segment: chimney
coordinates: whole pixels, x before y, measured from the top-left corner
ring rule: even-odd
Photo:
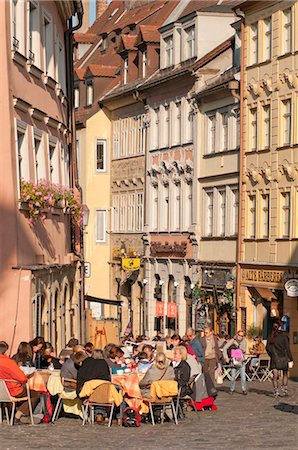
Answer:
[[[100,17],[103,13],[107,7],[107,0],[96,0],[96,18]]]

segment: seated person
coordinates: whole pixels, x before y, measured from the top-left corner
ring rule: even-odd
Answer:
[[[32,348],[28,342],[21,341],[18,347],[17,353],[11,358],[17,363],[18,366],[34,367],[32,356],[33,358],[33,355]]]
[[[142,351],[146,353],[148,358],[149,362],[153,363],[154,361],[154,354],[155,352],[153,346],[149,344],[145,344],[142,349]]]
[[[149,360],[147,354],[143,351],[138,354],[138,358],[137,371],[140,373],[145,373],[152,367],[152,363]]]
[[[62,365],[60,374],[61,378],[66,378],[74,380],[77,380],[77,374],[81,364],[87,357],[87,353],[81,351],[71,355],[71,357],[66,359],[63,365]],[[65,392],[71,392],[76,390],[76,383],[67,381],[66,381],[65,380],[64,387]]]
[[[101,350],[97,350],[95,349],[92,354],[92,357],[88,357],[83,360],[83,362],[79,362],[80,365],[77,376],[77,387],[76,389],[78,396],[83,386],[86,381],[95,380],[104,380],[111,381],[111,375],[109,367],[106,361],[103,359]],[[77,353],[74,357],[75,365],[77,361]]]
[[[7,382],[6,384],[8,389],[11,396],[20,398],[27,397],[27,390],[24,384],[29,380],[27,378],[14,360],[4,354],[8,351],[8,344],[2,340],[0,343],[0,379],[4,380],[8,379],[12,380],[16,380],[18,382]],[[16,421],[27,424],[31,423],[28,401],[24,401],[17,405],[15,417]],[[38,392],[30,390],[30,395],[32,407],[33,411],[40,399],[40,395]],[[36,424],[41,422],[41,418],[34,416],[34,423]]]
[[[266,353],[266,349],[265,346],[262,341],[260,337],[259,336],[254,338],[254,343],[250,350],[250,353],[257,356],[258,358],[262,353]]]
[[[187,349],[183,346],[177,346],[174,351],[174,359],[172,365],[174,369],[175,375],[175,379],[178,383],[178,387],[181,388],[181,396],[185,396],[187,391],[187,387],[189,382],[191,369],[189,365],[186,360],[187,360]]]
[[[200,363],[198,363],[196,357],[193,355],[188,353],[188,350],[187,343],[181,343],[180,345],[185,348],[187,352],[187,356],[186,361],[190,367],[190,378],[202,373],[202,367]]]
[[[123,360],[124,358],[124,352],[120,349],[122,348],[115,346],[117,345],[113,345],[110,349],[108,353],[108,356],[105,360],[110,369],[111,369],[112,373],[117,373],[117,369],[124,369],[126,368]]]
[[[43,357],[45,362],[46,368],[48,368],[52,367],[52,369],[61,369],[62,365],[59,360],[56,356],[54,349],[50,342],[45,342],[45,348],[43,351]]]
[[[154,365],[148,369],[144,377],[140,382],[141,393],[144,398],[150,398],[150,389],[151,385],[154,381],[165,380],[175,380],[175,374],[173,368],[167,364],[165,353],[159,352],[156,356],[156,360]]]
[[[87,342],[84,347],[86,352],[87,352],[88,356],[92,356],[92,353],[94,349],[94,345],[90,342]]]
[[[79,344],[79,343],[78,339],[74,338],[71,338],[68,343],[67,342],[66,348],[62,349],[59,355],[59,360],[65,361],[66,359],[70,357],[70,355],[75,352],[73,352],[73,348]]]

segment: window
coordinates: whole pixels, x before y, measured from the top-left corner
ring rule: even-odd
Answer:
[[[225,236],[226,230],[226,192],[225,190],[221,190],[218,192],[219,196],[219,205],[218,203],[219,211],[219,215],[218,234],[221,236]]]
[[[213,153],[215,152],[216,124],[216,118],[215,114],[213,114],[207,116],[207,153]]]
[[[214,196],[213,191],[205,191],[206,208],[205,209],[206,213],[205,218],[205,235],[208,236],[212,236],[213,234],[213,202]]]
[[[147,74],[147,52],[145,49],[142,53],[142,77],[145,78]]]
[[[167,186],[163,186],[161,192],[160,191],[161,197],[161,201],[159,213],[161,220],[161,231],[168,231],[169,225],[169,187]]]
[[[174,104],[174,118],[173,116],[174,121],[172,130],[173,132],[173,145],[179,145],[181,142],[181,102],[178,102]]]
[[[250,139],[251,137],[250,148],[252,150],[256,150],[257,148],[257,108],[253,108],[250,112],[251,122],[251,134]]]
[[[271,130],[270,123],[270,105],[267,105],[263,107],[263,124],[264,122],[263,129],[263,148],[265,149],[269,149],[270,145],[270,128]]]
[[[137,116],[136,120],[138,128],[137,129],[137,136],[135,136],[135,143],[137,143],[137,154],[142,154],[145,152],[146,148],[146,138],[147,130],[145,122],[145,116],[144,114]]]
[[[24,7],[25,5],[24,1],[18,0],[12,0],[11,5],[11,15],[12,21],[11,25],[12,29],[12,46],[13,50],[18,50],[21,54],[25,54],[25,11]]]
[[[193,26],[185,30],[186,36],[186,59],[189,59],[195,56],[195,27]]]
[[[93,85],[92,81],[88,81],[87,84],[87,106],[89,106],[93,104]]]
[[[193,116],[191,108],[191,105],[189,101],[187,101],[185,107],[186,105],[185,111],[186,109],[186,123],[185,138],[185,142],[192,142],[193,140]]]
[[[248,235],[250,239],[255,239],[256,237],[256,195],[249,195],[249,209],[248,213],[249,223],[249,233]]]
[[[70,147],[66,146],[62,148],[64,164],[63,165],[63,178],[62,182],[64,186],[70,186],[70,157],[69,148]]]
[[[262,202],[262,212],[261,210],[262,216],[262,238],[264,239],[268,239],[269,237],[269,194],[264,194],[261,196]]]
[[[169,146],[170,136],[170,109],[169,105],[166,105],[164,108],[164,118],[165,118],[163,130],[163,147],[167,147]]]
[[[119,216],[119,231],[122,232],[122,231],[126,231],[126,206],[127,196],[125,195],[121,195],[120,197]]]
[[[123,84],[127,84],[128,80],[128,57],[124,59],[124,63],[123,80]]]
[[[292,49],[292,14],[291,7],[283,12],[283,53],[287,53],[291,51]]]
[[[136,195],[136,228],[135,226],[136,231],[142,231],[143,229],[143,193],[139,192]]]
[[[158,226],[158,186],[150,188],[152,189],[152,204],[149,206],[152,206],[152,214],[149,215],[152,225],[152,230],[157,230]]]
[[[29,35],[28,56],[29,60],[37,66],[40,66],[40,24],[38,4],[39,3],[30,1],[29,4]]]
[[[18,124],[17,129],[17,143],[16,141],[17,147],[18,168],[19,174],[19,179],[30,180],[30,176],[29,155],[28,151],[27,132],[26,125]]]
[[[238,189],[232,189],[231,192],[231,201],[232,211],[230,228],[230,232],[232,236],[234,236],[238,234],[238,224],[239,204],[239,193]]]
[[[164,40],[165,44],[165,63],[166,67],[172,66],[173,64],[173,36],[170,36]]]
[[[120,121],[118,120],[113,123],[113,156],[116,160],[119,156],[119,149],[120,131]]]
[[[107,222],[107,210],[105,209],[97,209],[95,213],[96,217],[96,243],[104,243],[106,242]]]
[[[106,140],[101,139],[97,139],[96,142],[96,172],[104,172],[107,170],[106,165],[106,157],[107,159],[106,152],[106,144],[107,144]]]
[[[53,29],[52,22],[49,17],[44,16],[43,21],[43,32],[44,42],[43,41],[44,48],[44,70],[46,74],[52,77],[54,77],[54,57],[53,52],[54,54],[53,45]]]
[[[179,182],[177,185],[173,184],[174,185],[171,185],[173,192],[173,199],[172,216],[172,225],[171,227],[173,231],[179,231],[181,228],[181,212],[182,214],[181,207],[182,202],[181,195],[181,185]]]
[[[153,115],[152,126],[151,130],[152,132],[151,138],[152,136],[152,148],[158,148],[159,144],[159,108],[154,108],[152,111]]]
[[[18,0],[12,0],[12,33],[13,39],[17,40],[17,6]],[[18,43],[14,41],[13,44],[16,49],[18,48]]]
[[[102,49],[103,51],[107,50],[108,46],[108,36],[104,36],[102,39]]]
[[[285,192],[281,194],[281,202],[282,212],[281,216],[282,216],[281,233],[283,238],[289,238],[290,236],[290,206],[291,208],[290,199],[290,192]]]
[[[79,87],[75,87],[74,90],[74,106],[75,108],[79,108],[80,104],[80,92]]]
[[[264,21],[264,54],[263,56],[265,61],[271,59],[272,46],[271,42],[272,38],[272,22],[271,17]]]
[[[127,215],[127,231],[131,232],[134,231],[135,225],[135,194],[133,193],[129,193],[131,194],[128,194]]]
[[[227,150],[228,148],[229,131],[228,126],[228,114],[229,113],[225,112],[221,114],[222,130],[222,136],[221,149],[223,150]]]
[[[252,64],[256,64],[258,61],[258,24],[256,23],[252,25],[251,26],[251,43],[250,62]]]
[[[282,144],[285,145],[289,145],[291,141],[291,101],[292,100],[289,99],[282,101],[282,108],[283,112],[282,119],[283,123],[282,124]]]
[[[49,169],[50,181],[53,183],[58,183],[60,182],[59,171],[59,163],[58,146],[58,142],[50,141],[49,144]]]
[[[40,179],[45,179],[46,177],[45,159],[43,141],[42,133],[41,133],[36,130],[35,132],[34,130],[34,145],[35,167],[35,179],[37,183]]]
[[[112,198],[112,206],[113,216],[112,214],[113,221],[112,228],[114,232],[118,232],[119,230],[119,195],[113,195]]]
[[[64,46],[59,40],[58,43],[58,53],[56,61],[56,65],[58,65],[57,72],[57,79],[61,87],[61,88],[64,93],[66,92],[66,79],[65,72],[66,66],[65,55]]]

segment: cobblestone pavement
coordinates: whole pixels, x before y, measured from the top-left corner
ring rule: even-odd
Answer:
[[[276,400],[271,395],[271,383],[254,382],[249,384],[249,392],[246,397],[239,393],[240,387],[237,381],[235,394],[230,396],[228,384],[219,387],[219,393],[216,403],[219,411],[206,411],[200,412],[198,417],[192,412],[187,413],[187,417],[176,426],[170,423],[153,426],[149,424],[142,424],[140,428],[121,428],[114,425],[109,430],[106,426],[88,425],[82,428],[80,420],[61,418],[54,424],[42,424],[34,427],[27,425],[17,425],[12,428],[5,424],[0,425],[0,450],[27,449],[69,449],[73,450],[80,449],[143,449],[147,450],[164,449],[235,449],[269,449],[273,448],[290,449],[298,449],[298,382],[289,382],[289,397]]]

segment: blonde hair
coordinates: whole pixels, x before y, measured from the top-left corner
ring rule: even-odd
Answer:
[[[155,364],[157,368],[162,370],[166,368],[167,365],[166,360],[166,355],[162,352],[158,352],[156,355],[156,360]]]
[[[181,359],[185,361],[187,360],[187,349],[183,346],[182,345],[180,346],[181,345],[177,346],[175,350],[178,351],[179,351],[180,355],[181,355]]]
[[[84,346],[77,344],[79,345],[75,345],[72,349],[73,354],[80,352],[85,352],[85,350]]]

